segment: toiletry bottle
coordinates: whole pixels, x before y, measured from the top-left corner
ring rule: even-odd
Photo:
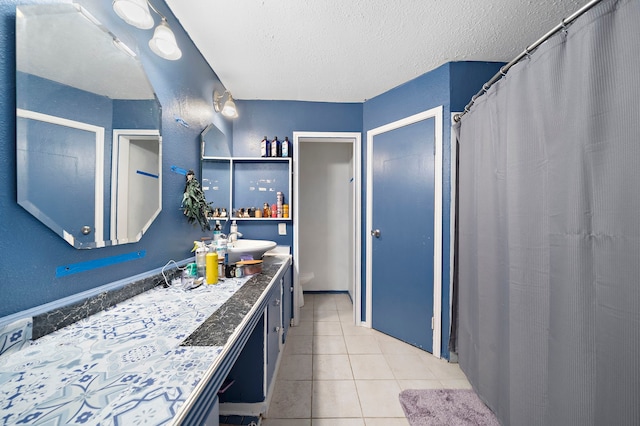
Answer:
[[[284,198],[283,193],[279,191],[278,193],[277,191],[277,204],[276,202],[277,209],[277,216],[278,218],[282,218],[283,216],[283,204]]]
[[[287,136],[285,139],[281,144],[281,157],[289,157],[290,155],[290,143]]]
[[[195,241],[196,251],[195,249],[196,256],[197,274],[198,278],[205,277],[206,267],[206,255],[208,251],[204,242]]]
[[[261,157],[269,157],[271,152],[271,145],[266,135],[261,142],[260,148],[261,152]]]
[[[225,277],[224,268],[225,264],[221,261],[224,259],[227,260],[227,239],[221,236],[216,243],[216,250],[218,257],[219,269],[218,274],[219,278]]]
[[[219,239],[221,232],[221,225],[219,220],[216,220],[215,226],[213,232],[213,241],[215,242]]]
[[[263,216],[264,218],[268,218],[271,217],[271,211],[269,206],[268,203],[265,202],[263,206]]]
[[[219,273],[218,264],[218,254],[214,251],[206,253],[206,283],[210,285],[213,284],[217,284],[218,280],[218,271]]]
[[[273,218],[277,218],[277,206],[276,204],[272,204],[271,209],[271,217]]]
[[[237,223],[234,219],[230,227],[230,231],[228,241],[230,243],[234,242],[237,238],[238,228]]]
[[[278,157],[280,156],[281,148],[280,141],[278,141],[277,136],[274,136],[274,138],[271,142],[271,157]]]

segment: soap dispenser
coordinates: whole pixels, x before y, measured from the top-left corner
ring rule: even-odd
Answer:
[[[215,226],[213,232],[213,240],[214,242],[218,240],[220,238],[221,232],[221,225],[219,220],[216,220]]]

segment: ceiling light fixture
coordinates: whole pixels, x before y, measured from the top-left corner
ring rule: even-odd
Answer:
[[[156,55],[169,60],[177,60],[183,55],[177,44],[174,34],[168,25],[166,19],[163,17],[161,22],[155,29],[153,37],[149,42],[149,47]]]
[[[161,17],[161,22],[155,29],[153,37],[149,42],[150,49],[157,55],[168,60],[178,60],[183,55],[177,44],[175,36],[168,24],[166,17],[159,12],[148,0],[113,0],[112,6],[117,15],[129,24],[141,29],[148,29],[152,28],[154,24],[154,20],[149,8]]]
[[[238,118],[237,108],[231,94],[228,90],[221,94],[216,90],[213,95],[213,100],[214,110],[221,113],[223,115],[228,118]],[[226,101],[222,102],[222,101],[226,94],[227,96]]]
[[[149,29],[153,27],[154,21],[150,11],[146,0],[114,0],[112,6],[117,15],[130,25],[140,29]]]

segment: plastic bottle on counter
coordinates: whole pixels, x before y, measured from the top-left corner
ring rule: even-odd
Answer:
[[[211,252],[211,251],[206,254],[206,282],[208,285],[217,284],[218,280],[218,271],[219,273],[218,264],[218,256],[215,251]]]
[[[261,152],[261,157],[269,157],[271,154],[271,144],[266,135],[261,142],[260,148]]]
[[[203,277],[204,279],[206,272],[206,254],[209,252],[204,242],[198,241],[194,241],[195,255],[195,259],[197,267],[197,278]]]
[[[227,253],[227,239],[221,236],[216,242],[216,252],[218,256],[218,261],[219,265],[218,276],[223,277],[225,276],[224,271],[224,264],[220,260],[226,259]]]

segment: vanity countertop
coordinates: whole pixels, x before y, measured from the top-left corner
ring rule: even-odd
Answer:
[[[170,423],[188,398],[192,398],[201,379],[219,364],[226,347],[232,345],[236,330],[266,296],[280,271],[289,265],[289,255],[265,258],[263,272],[249,277],[227,279],[216,285],[206,285],[187,291],[179,287],[157,287],[43,337],[18,351],[0,356],[0,425],[19,424],[42,424],[161,425]]]

